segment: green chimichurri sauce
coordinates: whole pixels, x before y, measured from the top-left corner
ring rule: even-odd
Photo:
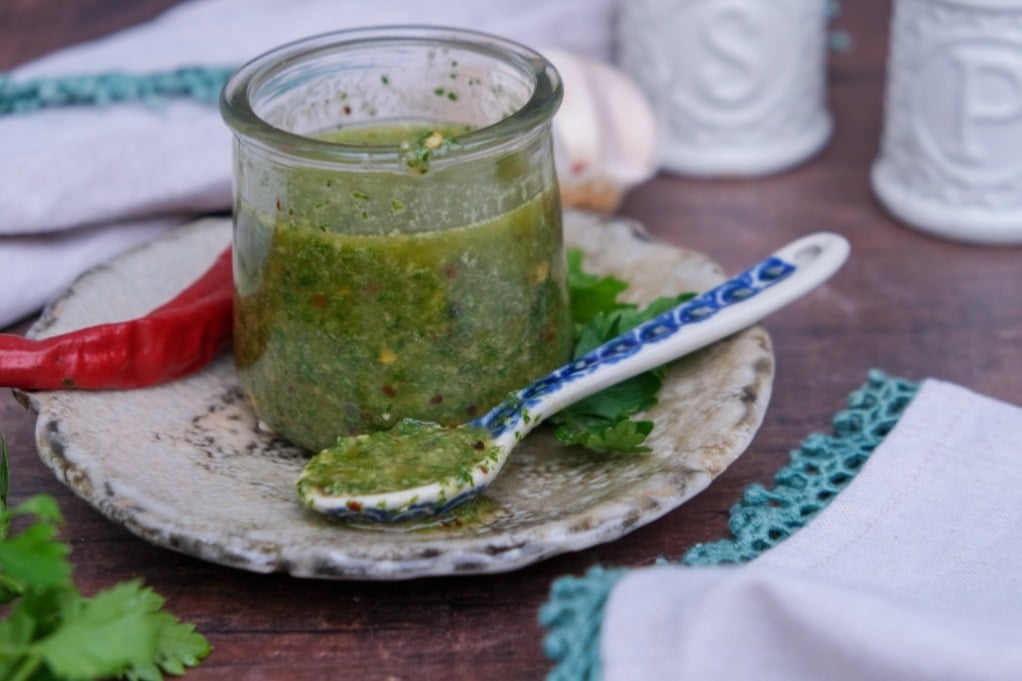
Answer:
[[[396,145],[401,149],[403,162],[408,168],[421,173],[428,172],[430,162],[434,157],[444,155],[457,135],[471,131],[473,127],[449,124],[433,125],[418,123],[360,126],[340,128],[318,135],[321,140],[340,143],[367,146]]]
[[[299,496],[306,501],[313,492],[329,496],[367,495],[413,488],[445,480],[471,481],[471,470],[481,463],[494,460],[497,454],[485,429],[466,426],[451,428],[404,418],[392,429],[363,435],[339,438],[335,445],[322,451],[307,464],[298,485]]]
[[[484,495],[480,495],[472,498],[439,516],[431,524],[421,523],[413,530],[418,532],[443,531],[460,531],[483,527],[491,523],[503,513],[504,509],[498,502]]]
[[[483,493],[468,500],[441,514],[426,518],[404,521],[390,522],[383,524],[373,521],[343,520],[348,528],[369,530],[375,533],[386,531],[402,533],[453,533],[464,534],[482,530],[496,522],[508,512],[503,505]]]
[[[571,351],[571,323],[568,309],[558,190],[554,178],[523,195],[522,166],[529,167],[520,154],[497,159],[478,193],[452,195],[435,171],[421,174],[415,171],[338,174],[309,168],[287,170],[277,180],[280,195],[275,204],[257,209],[241,195],[236,206],[235,257],[236,298],[235,355],[240,381],[261,419],[277,433],[314,452],[331,446],[339,436],[388,429],[405,417],[448,425],[461,424],[488,410],[509,392],[567,361]],[[334,141],[351,142],[366,138],[376,144],[405,140],[412,151],[428,141],[433,129],[393,126],[380,129],[349,129],[329,134]],[[435,230],[435,222],[454,215],[476,215],[482,216]],[[441,128],[441,145],[459,130]]]

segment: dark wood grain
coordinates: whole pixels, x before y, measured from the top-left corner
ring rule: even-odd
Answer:
[[[830,102],[838,123],[834,138],[819,157],[789,172],[757,180],[697,181],[663,175],[633,192],[621,211],[642,220],[658,238],[707,253],[734,271],[775,247],[809,231],[828,228],[848,236],[854,253],[846,268],[818,292],[767,320],[777,356],[777,375],[767,418],[748,451],[703,494],[663,519],[610,544],[553,559],[513,573],[486,577],[429,579],[393,584],[304,581],[277,575],[261,576],[223,568],[145,544],[74,497],[36,459],[32,417],[5,391],[0,398],[0,426],[10,443],[14,498],[42,492],[57,496],[68,520],[63,536],[72,543],[77,580],[89,592],[138,575],[167,597],[169,608],[207,634],[216,650],[188,679],[316,679],[325,678],[416,679],[540,679],[550,667],[542,652],[537,613],[557,575],[582,573],[592,565],[648,565],[660,556],[678,557],[694,543],[726,536],[727,511],[750,482],[768,483],[791,449],[813,431],[828,431],[830,418],[872,367],[913,380],[935,375],[1002,399],[1022,404],[1022,249],[974,247],[933,239],[899,225],[880,209],[869,190],[868,171],[880,140],[889,7],[888,0],[846,2],[839,24],[854,38],[851,50],[830,60]],[[172,0],[6,0],[0,4],[0,70],[59,47],[97,36],[155,15]]]

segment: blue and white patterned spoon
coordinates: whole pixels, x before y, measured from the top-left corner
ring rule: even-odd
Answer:
[[[405,421],[395,430],[343,439],[338,445],[348,453],[338,459],[334,447],[312,458],[298,482],[299,496],[308,507],[338,518],[378,521],[402,521],[440,514],[479,494],[497,477],[517,443],[549,416],[603,389],[695,351],[751,325],[809,292],[836,272],[848,257],[849,244],[841,235],[818,232],[791,243],[739,275],[633,329],[517,391],[486,414],[459,428],[443,428],[435,424]],[[415,477],[384,477],[367,486],[364,478],[391,465],[402,466],[420,456],[421,438],[434,443],[449,443],[459,438],[464,442],[450,460],[459,460],[455,466],[420,467]],[[415,481],[409,485],[398,484],[401,479]]]

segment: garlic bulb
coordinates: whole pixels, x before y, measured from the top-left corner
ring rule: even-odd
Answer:
[[[655,175],[658,165],[658,130],[652,105],[631,78],[613,66],[558,50],[550,49],[542,52],[561,74],[564,90],[563,104],[553,120],[555,158],[564,206],[609,213],[616,209],[629,189]]]

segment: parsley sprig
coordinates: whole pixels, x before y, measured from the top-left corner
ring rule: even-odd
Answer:
[[[642,444],[653,428],[653,421],[632,419],[634,414],[654,406],[666,371],[666,367],[660,367],[606,389],[561,411],[549,419],[555,427],[554,435],[560,441],[598,451],[640,452],[650,450]],[[629,287],[627,282],[612,276],[600,276],[585,271],[583,267],[583,252],[577,248],[568,251],[568,283],[575,334],[574,358],[579,357],[602,344],[692,297],[694,293],[684,293],[674,297],[659,297],[643,309],[632,303],[618,302],[618,296]]]
[[[162,610],[164,599],[137,580],[123,582],[85,598],[73,585],[68,545],[57,538],[58,529],[63,520],[56,500],[46,495],[37,495],[8,509],[9,478],[6,441],[0,433],[0,602],[7,610],[0,624],[0,678],[4,681],[86,681],[92,679],[119,677],[134,681],[160,681],[165,674],[179,675],[205,657],[211,651],[208,641],[191,626]],[[28,524],[16,534],[9,534],[13,522],[20,517]]]

